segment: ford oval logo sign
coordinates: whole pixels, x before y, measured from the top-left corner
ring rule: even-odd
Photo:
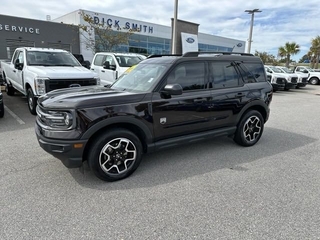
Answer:
[[[191,45],[195,40],[192,38],[190,37],[186,39],[186,42],[190,43]]]
[[[242,43],[238,43],[237,46],[238,47],[242,47]]]

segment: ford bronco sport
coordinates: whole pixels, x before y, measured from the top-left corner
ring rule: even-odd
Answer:
[[[46,151],[62,161],[67,168],[80,167],[86,159],[90,167],[96,176],[105,181],[114,181],[122,179],[133,173],[139,165],[143,154],[196,141],[214,137],[231,136],[237,144],[244,146],[252,146],[259,141],[269,116],[269,106],[272,99],[272,87],[266,78],[266,73],[261,59],[250,54],[238,53],[224,53],[190,52],[180,56],[168,56],[154,55],[143,61],[109,87],[97,86],[64,89],[52,91],[39,98],[38,103],[35,130],[40,146]]]

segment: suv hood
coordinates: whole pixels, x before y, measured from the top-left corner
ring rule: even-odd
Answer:
[[[63,79],[92,78],[96,76],[96,74],[89,70],[81,66],[77,66],[73,67],[69,66],[28,66],[28,70],[31,72],[35,73],[38,77],[44,77],[52,79]]]
[[[46,94],[41,96],[38,100],[38,104],[45,108],[56,109],[75,109],[80,108],[77,106],[81,106],[81,108],[87,108],[120,104],[123,104],[141,101],[145,95],[145,93],[135,93],[122,91],[114,89],[107,88],[102,86],[91,86],[87,87],[77,87],[60,89],[52,91]]]

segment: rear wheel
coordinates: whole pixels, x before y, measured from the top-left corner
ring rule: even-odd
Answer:
[[[319,79],[318,79],[314,77],[310,79],[309,82],[309,83],[313,85],[317,85],[319,83]]]
[[[37,101],[36,96],[35,98],[33,92],[31,88],[30,87],[27,91],[27,95],[28,107],[31,114],[36,115],[36,109]]]
[[[238,125],[235,136],[234,135],[234,140],[238,145],[249,147],[247,146],[252,146],[258,142],[262,135],[264,127],[264,120],[262,116],[258,111],[254,110],[250,110],[242,117]]]
[[[120,180],[127,177],[133,173],[137,168],[141,162],[142,154],[142,145],[139,139],[136,135],[129,131],[125,129],[120,128],[116,128],[108,131],[104,134],[100,136],[93,142],[89,151],[88,158],[88,163],[91,169],[97,177],[105,181],[115,181]]]

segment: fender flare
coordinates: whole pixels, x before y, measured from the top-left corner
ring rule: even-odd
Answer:
[[[147,126],[140,120],[134,117],[126,116],[118,116],[116,117],[108,118],[101,121],[97,123],[92,126],[82,135],[81,139],[89,139],[96,133],[101,129],[111,125],[114,124],[123,124],[127,123],[133,125],[137,127],[143,131],[146,137],[146,143],[151,143],[153,138],[153,135]]]

